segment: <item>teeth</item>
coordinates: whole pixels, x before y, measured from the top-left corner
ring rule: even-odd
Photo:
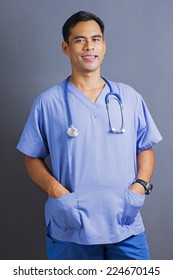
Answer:
[[[95,58],[95,56],[84,56],[84,58]]]

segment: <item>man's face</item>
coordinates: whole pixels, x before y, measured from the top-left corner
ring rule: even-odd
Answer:
[[[69,39],[69,43],[63,42],[62,47],[64,53],[69,56],[70,60],[71,60],[72,70],[79,73],[81,72],[86,73],[94,72],[99,69],[104,57],[106,49],[106,45],[99,25],[93,20],[85,22],[79,22],[71,31]]]

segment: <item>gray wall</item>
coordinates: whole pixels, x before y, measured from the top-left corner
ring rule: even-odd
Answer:
[[[0,53],[1,57],[0,64],[1,69],[0,80],[1,87],[0,96],[1,104],[0,115],[1,166],[0,219],[1,223],[0,236],[0,259],[46,259],[44,234],[45,228],[43,211],[46,195],[30,181],[24,169],[23,162],[23,157],[15,148],[27,117],[34,97],[44,90],[62,80],[70,73],[69,62],[63,55],[61,51],[61,27],[66,19],[73,13],[82,9],[88,10],[97,14],[105,21],[106,29],[107,51],[101,74],[108,78],[129,84],[142,94],[165,140],[155,147],[156,161],[155,173],[153,177],[154,191],[147,199],[142,211],[151,252],[152,259],[173,259],[173,218],[172,153],[173,133],[172,124],[173,114],[172,109],[173,99],[172,90],[173,68],[173,0],[167,0],[75,0],[71,1],[63,0],[1,0],[0,11]]]

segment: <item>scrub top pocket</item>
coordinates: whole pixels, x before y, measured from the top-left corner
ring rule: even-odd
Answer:
[[[131,189],[127,189],[125,192],[125,206],[124,211],[122,215],[121,221],[122,225],[128,225],[132,224],[135,220],[136,217],[144,203],[145,199],[145,195],[142,195],[130,190]]]
[[[58,227],[63,230],[78,229],[80,229],[82,225],[81,223],[80,216],[78,208],[78,203],[76,193],[70,193],[70,194],[62,196],[58,198],[51,198],[52,208],[53,212],[52,214],[52,218],[54,222],[57,226]]]

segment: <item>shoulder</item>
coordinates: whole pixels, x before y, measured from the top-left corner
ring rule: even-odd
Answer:
[[[127,101],[131,101],[138,102],[142,100],[142,97],[140,93],[135,89],[131,86],[127,84],[120,82],[116,82],[110,81],[111,85],[112,85],[113,89],[114,90],[119,94],[122,100]]]
[[[63,94],[64,93],[65,81],[63,81],[49,88],[41,93],[34,99],[33,106],[38,107],[43,107],[48,105],[56,101],[60,101]]]
[[[133,87],[129,85],[122,82],[118,82],[110,81],[111,84],[113,88],[113,90],[119,91],[119,93],[124,94],[128,95],[126,94],[128,94],[136,96],[140,95]]]

